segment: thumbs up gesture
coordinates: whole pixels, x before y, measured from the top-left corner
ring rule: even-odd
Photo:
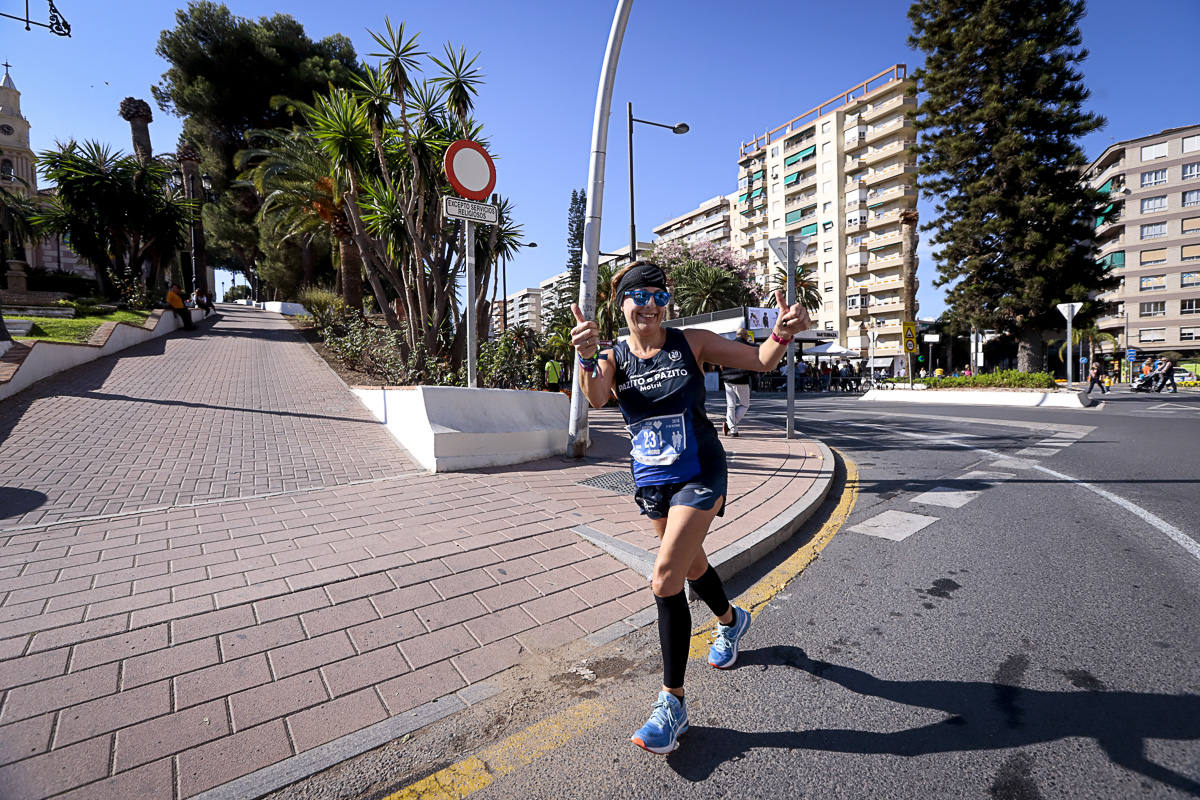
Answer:
[[[791,306],[787,304],[784,290],[776,289],[776,297],[779,313],[773,332],[781,339],[790,339],[798,333],[811,327],[811,320],[807,311],[800,303]]]
[[[571,340],[578,353],[579,357],[586,359],[594,357],[598,350],[599,334],[598,324],[594,321],[587,320],[579,306],[573,303],[571,308],[578,324],[571,330]]]

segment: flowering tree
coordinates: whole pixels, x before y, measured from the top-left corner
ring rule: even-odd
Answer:
[[[711,242],[686,243],[676,241],[656,244],[647,257],[663,268],[673,286],[680,313],[687,315],[718,310],[739,305],[752,305],[757,302],[761,289],[753,278],[746,259],[728,247]]]

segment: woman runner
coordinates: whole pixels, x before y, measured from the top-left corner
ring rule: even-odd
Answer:
[[[802,305],[788,307],[782,291],[775,293],[780,312],[770,339],[755,350],[706,330],[682,330],[662,327],[670,297],[664,272],[656,264],[638,260],[613,277],[613,301],[619,304],[631,331],[627,340],[598,354],[599,328],[572,305],[578,323],[572,332],[584,393],[592,407],[603,407],[614,391],[631,436],[632,472],[637,489],[635,499],[661,541],[652,576],[664,666],[663,684],[649,720],[630,739],[651,753],[670,754],[688,727],[683,685],[691,632],[690,613],[684,590],[685,579],[719,620],[708,660],[713,667],[727,669],[736,662],[739,642],[750,626],[750,613],[729,603],[721,580],[707,560],[702,543],[714,518],[723,514],[727,484],[726,458],[715,429],[705,412],[704,362],[759,372],[773,370],[785,353],[788,340],[811,324]]]

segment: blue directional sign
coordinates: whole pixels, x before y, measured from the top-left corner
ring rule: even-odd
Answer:
[[[1135,362],[1137,359],[1137,353],[1135,349],[1131,349],[1127,351],[1127,361],[1131,362]]]
[[[1080,364],[1086,364],[1088,361],[1088,357],[1084,356],[1081,356],[1079,360]]]

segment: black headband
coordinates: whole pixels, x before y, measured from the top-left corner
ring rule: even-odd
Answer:
[[[639,288],[651,286],[659,287],[663,289],[667,288],[665,272],[658,265],[648,262],[638,262],[623,275],[618,283],[617,290],[617,298],[623,298],[626,291]]]

